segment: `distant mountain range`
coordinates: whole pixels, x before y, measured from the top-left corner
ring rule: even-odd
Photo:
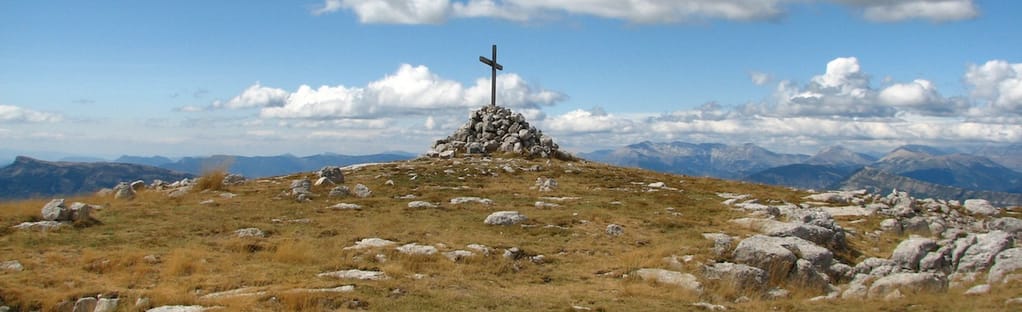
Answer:
[[[951,199],[983,198],[1003,204],[1022,205],[1022,181],[1022,174],[991,158],[921,145],[908,145],[897,148],[879,159],[838,146],[826,148],[813,156],[775,153],[752,144],[732,146],[720,144],[695,144],[682,142],[654,143],[648,141],[612,150],[605,150],[581,154],[583,158],[618,165],[636,167],[657,171],[742,180],[768,184],[782,185],[806,189],[858,189],[865,188],[888,191],[892,189],[909,190],[915,196]],[[985,148],[976,153],[994,156],[1012,166],[1022,165],[1022,144],[1001,148]]]
[[[194,176],[193,175],[156,167],[132,164],[97,162],[93,163],[71,162],[51,162],[20,156],[11,164],[0,169],[0,198],[4,200],[81,194],[94,192],[106,187],[111,187],[120,182],[129,182],[142,179],[148,183],[156,179],[167,181],[175,181]]]
[[[400,152],[390,152],[388,153],[355,156],[335,154],[323,154],[301,157],[290,155],[268,156],[242,156],[218,155],[203,157],[186,157],[175,161],[163,156],[142,157],[138,156],[122,156],[114,161],[117,162],[147,165],[199,175],[205,170],[226,168],[228,172],[242,175],[251,178],[284,175],[297,172],[317,170],[325,166],[344,166],[363,163],[386,162],[411,159],[417,156],[413,154]]]
[[[811,157],[807,155],[775,153],[750,143],[736,146],[712,143],[695,144],[682,142],[656,143],[646,141],[613,150],[603,150],[580,154],[582,158],[623,166],[637,167],[656,171],[697,176],[707,176],[732,179],[738,179],[750,174],[774,167],[803,162]]]
[[[417,155],[401,152],[356,156],[333,154],[324,154],[301,157],[290,155],[251,157],[222,155],[203,157],[187,157],[176,160],[161,156],[144,157],[136,156],[122,156],[112,162],[95,161],[91,158],[80,158],[82,162],[61,161],[53,162],[39,160],[19,155],[13,163],[0,169],[0,199],[18,199],[38,197],[63,196],[95,192],[102,188],[111,187],[120,182],[143,180],[150,184],[154,179],[173,181],[201,175],[205,170],[226,168],[228,172],[243,175],[250,178],[283,175],[306,171],[313,171],[326,166],[345,166],[354,164],[403,160],[414,158]]]

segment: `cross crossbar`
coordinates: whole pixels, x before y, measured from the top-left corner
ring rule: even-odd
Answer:
[[[503,70],[503,66],[497,62],[497,48],[495,44],[492,47],[492,59],[488,59],[484,56],[480,56],[479,59],[481,62],[491,67],[491,106],[495,106],[496,90],[496,70]]]

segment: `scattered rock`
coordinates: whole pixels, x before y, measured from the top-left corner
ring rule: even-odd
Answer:
[[[7,271],[16,272],[20,272],[24,270],[24,268],[22,264],[17,260],[10,260],[8,261],[0,262],[0,270]]]
[[[767,272],[759,268],[741,264],[730,263],[716,263],[702,266],[702,277],[708,280],[722,280],[722,281],[738,290],[763,290],[766,286],[769,279]]]
[[[136,192],[138,192],[143,190],[147,187],[146,186],[145,182],[142,180],[136,180],[136,181],[129,183],[130,188]]]
[[[693,303],[691,304],[692,306],[701,308],[706,310],[713,311],[726,311],[727,307],[720,305],[704,302],[696,302],[698,303]]]
[[[473,250],[486,256],[490,255],[491,251],[492,251],[488,246],[477,244],[470,244],[465,247],[469,249]]]
[[[475,197],[458,197],[450,199],[450,204],[456,205],[468,203],[477,203],[483,205],[489,205],[493,204],[493,200],[483,198]]]
[[[702,286],[696,277],[690,274],[661,269],[647,268],[640,269],[635,272],[641,279],[649,281],[654,281],[659,284],[672,285],[697,293],[702,293]]]
[[[734,252],[734,260],[738,263],[750,265],[780,276],[785,276],[790,272],[798,258],[792,251],[780,245],[776,238],[762,235],[755,235],[740,241]]]
[[[318,177],[325,179],[332,184],[337,185],[344,183],[344,175],[340,168],[335,166],[325,166],[317,172]]]
[[[550,192],[554,190],[558,187],[556,180],[549,178],[542,178],[537,178],[535,186],[540,192]]]
[[[883,219],[879,225],[881,230],[883,231],[892,233],[896,235],[900,235],[903,231],[902,223],[895,219]]]
[[[714,244],[712,251],[716,257],[726,257],[731,250],[734,238],[729,235],[722,233],[703,233],[702,236],[707,239],[712,240]]]
[[[919,263],[927,254],[929,252],[937,249],[937,243],[931,239],[919,237],[912,237],[902,241],[895,249],[890,259],[902,267],[911,270],[915,271],[919,270]]]
[[[437,208],[440,206],[438,205],[430,202],[422,201],[412,201],[407,204],[407,207],[410,208],[424,209],[429,208]]]
[[[396,248],[400,252],[404,254],[413,255],[431,255],[435,254],[439,251],[436,247],[427,245],[420,245],[416,243],[410,243]]]
[[[218,309],[218,308],[200,306],[198,305],[191,305],[187,306],[181,305],[173,305],[169,306],[163,306],[152,308],[145,311],[150,312],[202,312],[204,311]]]
[[[71,210],[64,206],[64,202],[65,203],[64,199],[53,199],[45,205],[42,209],[42,219],[49,221],[69,221],[71,218]]]
[[[67,225],[56,221],[38,221],[36,222],[24,222],[19,224],[12,227],[19,230],[42,231],[46,231],[57,230]]]
[[[993,284],[1007,282],[1006,277],[1010,274],[1018,270],[1022,269],[1022,247],[1017,248],[1012,248],[999,252],[995,258],[994,263],[989,270],[987,282]]]
[[[943,292],[947,290],[947,281],[944,276],[936,273],[896,273],[881,278],[877,280],[870,286],[869,293],[869,298],[886,298],[896,291],[902,293],[906,291],[911,292],[929,292],[934,293],[939,292]]]
[[[357,250],[362,249],[373,248],[384,247],[392,245],[397,244],[396,242],[384,239],[378,238],[364,238],[364,239],[357,241],[354,246],[345,247],[344,250]]]
[[[338,203],[327,208],[341,210],[361,210],[362,206],[361,205],[346,203]]]
[[[113,188],[114,194],[114,199],[129,200],[134,199],[136,192],[128,183],[122,182]]]
[[[1001,231],[990,231],[992,232],[976,235],[976,243],[970,246],[962,256],[958,263],[957,272],[979,272],[987,269],[993,261],[995,256],[1000,252],[1010,247],[1013,241],[1011,236],[1005,232]]]
[[[74,304],[72,312],[92,312],[95,308],[97,303],[97,299],[93,297],[82,297],[77,300]]]
[[[963,293],[966,295],[981,295],[986,294],[990,292],[991,286],[988,284],[979,284],[981,285],[977,285],[970,288]]]
[[[986,216],[997,215],[1000,211],[995,207],[988,201],[983,199],[969,199],[964,201],[963,208],[964,206],[965,210],[973,214],[981,215]]]
[[[498,211],[493,213],[492,213],[484,219],[484,224],[493,225],[512,225],[526,221],[527,217],[517,211]]]
[[[261,230],[257,228],[244,228],[234,231],[235,235],[239,238],[253,237],[258,238],[265,238],[265,233]]]
[[[384,273],[379,271],[369,271],[354,269],[349,270],[344,270],[340,271],[328,272],[317,274],[317,277],[331,277],[341,279],[375,280],[385,280],[390,278]]]
[[[341,185],[341,186],[334,187],[329,193],[328,195],[331,197],[346,197],[350,195],[350,189],[346,186]]]
[[[611,224],[607,226],[605,231],[607,235],[614,236],[619,236],[623,234],[624,230],[622,226],[617,224]]]
[[[368,187],[362,184],[356,184],[354,188],[353,192],[357,197],[362,198],[366,198],[372,195],[372,193]]]
[[[461,260],[462,259],[475,256],[475,254],[470,251],[464,250],[453,250],[455,251],[444,252],[443,255],[452,261],[456,262]]]
[[[544,209],[560,207],[560,205],[559,204],[543,202],[544,201],[536,201],[534,205],[536,209]]]

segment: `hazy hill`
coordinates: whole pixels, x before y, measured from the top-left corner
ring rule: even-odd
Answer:
[[[747,176],[743,180],[760,183],[788,186],[802,189],[825,190],[830,189],[837,184],[845,180],[851,173],[860,168],[848,167],[841,167],[821,165],[803,164],[794,164],[767,169]]]
[[[921,198],[935,198],[953,200],[963,200],[975,198],[986,199],[995,204],[1005,206],[1017,206],[1022,205],[1022,194],[1016,193],[997,192],[982,190],[973,190],[932,183],[898,175],[875,168],[868,167],[860,170],[840,183],[836,188],[851,190],[866,189],[878,194],[886,194],[895,189],[907,192],[913,196]]]
[[[734,179],[769,168],[798,163],[806,160],[810,156],[775,153],[750,143],[735,146],[711,143],[696,144],[683,142],[657,143],[646,141],[612,150],[603,150],[579,155],[587,159],[616,165],[642,168],[656,171],[699,176],[708,176]]]
[[[106,187],[111,187],[120,182],[129,182],[142,179],[148,183],[155,179],[160,179],[166,181],[174,181],[193,176],[186,173],[176,172],[166,169],[141,165],[118,163],[107,163],[51,162],[38,160],[19,155],[13,163],[0,169],[0,199],[12,199],[90,193]]]
[[[325,166],[344,166],[353,164],[366,163],[385,162],[415,158],[413,154],[394,152],[387,153],[355,156],[335,154],[323,154],[301,157],[290,155],[268,156],[246,156],[218,155],[202,157],[187,157],[174,161],[168,158],[160,156],[147,157],[133,156],[122,156],[116,160],[122,162],[149,165],[199,175],[205,170],[221,168],[226,166],[229,172],[252,178],[289,174],[299,172],[317,170]]]
[[[905,146],[894,150],[869,166],[890,173],[922,181],[972,190],[986,190],[1000,192],[1022,193],[1022,173],[1016,172],[997,163],[987,158],[973,155],[957,153],[942,153],[933,149],[928,149],[911,146]]]

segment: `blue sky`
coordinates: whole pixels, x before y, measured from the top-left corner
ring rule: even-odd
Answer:
[[[445,137],[464,122],[468,112],[489,102],[489,69],[477,60],[497,43],[502,65],[498,103],[520,111],[568,150],[579,152],[620,146],[645,140],[738,143],[752,142],[778,151],[807,153],[838,144],[880,153],[905,143],[968,147],[1022,143],[1022,45],[1018,39],[1022,2],[965,0],[689,0],[685,1],[529,0],[85,1],[0,1],[0,154],[54,152],[111,157],[123,154],[181,156],[219,154],[260,155],[334,153],[361,154],[394,150],[424,152],[434,139]]]

